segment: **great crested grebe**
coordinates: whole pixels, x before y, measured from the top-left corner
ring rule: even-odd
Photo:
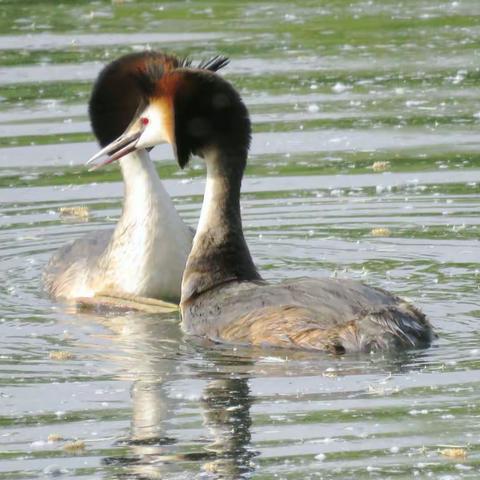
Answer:
[[[122,151],[120,165],[124,183],[125,195],[122,214],[115,228],[93,232],[62,248],[52,256],[44,272],[44,282],[47,292],[53,297],[70,299],[110,293],[156,298],[178,302],[180,298],[181,281],[186,261],[192,245],[193,230],[184,223],[163,186],[146,149],[139,148],[129,151]],[[189,61],[155,52],[143,52],[126,55],[109,64],[101,71],[94,86],[89,104],[89,113],[93,130],[101,146],[108,145],[126,129],[138,111],[147,105],[144,80],[157,72],[165,72],[189,65]],[[199,65],[198,69],[217,70],[227,63],[223,57],[216,57]],[[95,167],[109,163],[111,159]]]
[[[204,158],[207,168],[206,188],[199,222],[182,281],[181,303],[182,327],[186,333],[206,338],[216,342],[324,350],[338,353],[428,346],[434,336],[430,324],[423,313],[405,301],[383,290],[350,280],[300,278],[276,283],[263,282],[253,262],[242,231],[240,208],[240,189],[250,143],[251,128],[248,112],[239,95],[232,85],[213,72],[185,67],[167,70],[144,71],[142,84],[149,104],[140,112],[121,137],[103,150],[103,154],[119,156],[118,150],[129,151],[147,148],[168,141],[172,146],[179,164],[183,169],[193,153]]]

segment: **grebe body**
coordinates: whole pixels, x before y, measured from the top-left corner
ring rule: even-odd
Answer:
[[[183,222],[161,181],[146,148],[122,153],[120,164],[124,185],[124,200],[122,214],[114,229],[93,232],[62,248],[52,256],[44,272],[44,284],[47,292],[54,298],[74,299],[80,297],[93,297],[98,294],[125,294],[144,297],[149,297],[178,302],[180,298],[182,273],[192,244],[193,230]],[[89,112],[93,130],[101,146],[108,145],[126,129],[139,109],[145,108],[146,102],[142,80],[150,72],[165,72],[189,64],[174,57],[154,52],[143,52],[124,56],[107,65],[101,72],[94,86],[89,105]],[[212,61],[199,67],[211,70],[221,68],[224,64]],[[110,163],[111,159],[100,165]]]

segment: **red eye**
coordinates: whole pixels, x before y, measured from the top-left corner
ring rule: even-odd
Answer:
[[[141,123],[146,126],[147,124],[148,126],[149,120],[149,119],[145,117],[142,117],[141,119]]]

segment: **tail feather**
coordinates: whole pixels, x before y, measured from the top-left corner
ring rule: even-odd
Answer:
[[[388,306],[375,310],[362,312],[347,328],[342,329],[338,336],[338,340],[346,351],[367,351],[388,350],[425,347],[430,344],[434,337],[430,324],[423,313],[408,303],[403,302],[397,305]]]

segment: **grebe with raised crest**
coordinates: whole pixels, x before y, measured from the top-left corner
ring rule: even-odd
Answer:
[[[52,256],[44,272],[44,284],[47,291],[52,297],[70,299],[82,297],[93,297],[98,294],[129,295],[154,298],[178,302],[180,298],[181,281],[186,261],[192,245],[193,230],[184,223],[165,189],[149,156],[148,149],[138,148],[134,150],[121,152],[120,166],[124,184],[124,198],[122,214],[114,229],[95,231],[63,247]],[[144,79],[157,71],[167,72],[190,65],[189,61],[155,52],[144,52],[126,55],[110,63],[101,71],[93,88],[89,104],[89,114],[93,130],[101,146],[108,145],[126,129],[138,111],[146,106]],[[217,70],[226,64],[224,57],[216,57],[200,64],[198,69]],[[110,159],[93,168],[110,163]]]

